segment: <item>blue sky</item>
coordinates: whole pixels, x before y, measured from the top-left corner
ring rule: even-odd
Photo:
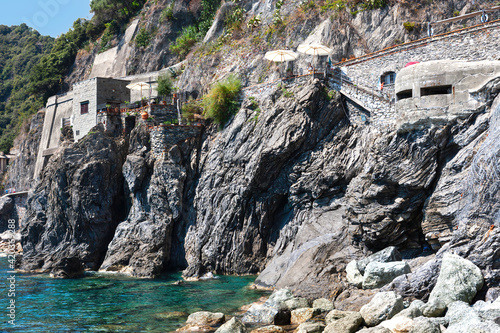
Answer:
[[[2,5],[0,11],[0,24],[9,26],[24,23],[37,30],[43,35],[50,35],[55,37],[63,33],[67,32],[77,18],[91,18],[89,0],[2,0]]]

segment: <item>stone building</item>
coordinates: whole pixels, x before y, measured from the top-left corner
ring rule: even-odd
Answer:
[[[106,108],[120,108],[120,104],[130,100],[130,91],[126,86],[131,82],[126,80],[113,79],[109,78],[93,78],[88,80],[77,83],[73,85],[73,99],[72,120],[73,132],[75,140],[77,141],[87,134],[98,122],[98,110]]]

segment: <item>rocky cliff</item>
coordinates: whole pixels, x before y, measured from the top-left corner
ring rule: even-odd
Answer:
[[[35,114],[29,122],[25,122],[22,127],[21,133],[14,141],[14,146],[15,158],[10,161],[10,165],[4,179],[4,187],[9,188],[13,188],[19,191],[28,190],[31,186],[33,181],[35,164],[36,162],[38,149],[42,133],[44,117],[44,111],[42,110]]]
[[[50,162],[31,198],[22,240],[25,253],[22,266],[26,270],[53,270],[61,258],[77,257],[86,268],[123,272],[140,277],[153,277],[165,270],[183,266],[185,277],[196,277],[208,272],[223,274],[261,273],[256,283],[263,286],[287,286],[309,296],[337,293],[346,288],[345,269],[348,262],[390,245],[395,245],[408,257],[427,251],[425,236],[431,230],[449,232],[437,244],[445,245],[427,266],[439,267],[441,253],[457,251],[483,269],[488,287],[496,284],[496,254],[494,245],[497,240],[495,227],[498,193],[494,184],[496,177],[496,129],[488,125],[498,121],[498,100],[491,106],[497,93],[497,84],[491,87],[486,111],[442,126],[402,133],[381,131],[374,127],[351,124],[340,96],[330,97],[321,81],[314,80],[302,85],[297,85],[285,94],[281,88],[275,88],[269,95],[257,101],[262,111],[258,116],[248,100],[244,101],[239,112],[220,132],[209,130],[198,139],[191,139],[168,148],[160,158],[152,156],[148,131],[137,126],[127,143],[114,141],[98,130],[78,143],[67,143]],[[414,284],[396,279],[392,286],[410,296],[420,292],[413,289],[423,278],[416,269]],[[436,276],[426,274],[424,280],[431,283]],[[462,203],[454,206],[453,197]]]
[[[211,272],[222,274],[260,274],[256,282],[260,286],[287,286],[307,296],[336,296],[347,287],[345,272],[347,263],[388,246],[397,246],[406,258],[416,258],[410,274],[386,287],[408,296],[426,297],[436,282],[442,255],[448,252],[457,253],[475,263],[485,275],[487,289],[497,284],[498,158],[498,82],[491,82],[484,92],[486,106],[467,117],[441,125],[401,132],[355,123],[340,94],[333,96],[319,80],[285,88],[275,86],[255,99],[261,113],[245,98],[237,114],[220,131],[211,126],[199,137],[166,148],[162,156],[153,156],[148,131],[138,125],[127,139],[115,140],[97,129],[78,143],[66,142],[51,159],[29,200],[22,240],[24,252],[21,268],[32,271],[49,271],[74,265],[96,270],[118,271],[139,277],[153,277],[165,270],[183,268],[185,277],[192,278]],[[423,3],[411,7],[405,2],[381,9],[363,11],[351,17],[325,15],[318,6],[308,10],[286,2],[281,11],[290,21],[281,27],[266,25],[272,30],[257,29],[252,39],[245,35],[229,44],[220,44],[214,49],[199,49],[189,56],[185,70],[176,83],[188,90],[203,90],[212,82],[232,72],[239,72],[245,85],[275,78],[274,68],[261,58],[269,43],[275,48],[296,46],[304,40],[322,42],[334,46],[336,58],[357,55],[425,34],[422,30],[410,34],[402,25],[409,19],[429,20],[453,10],[472,11],[472,1],[434,1],[428,18],[422,15]],[[248,15],[262,13],[262,26],[271,22],[275,4],[244,3]],[[417,258],[430,253],[430,247],[437,251],[436,257]],[[148,65],[157,63],[149,58]]]
[[[85,268],[97,270],[102,263],[104,251],[112,237],[117,224],[122,220],[126,213],[124,205],[122,168],[126,150],[123,142],[116,142],[111,138],[106,136],[101,128],[97,127],[95,132],[91,132],[86,138],[74,144],[66,140],[61,148],[50,160],[32,194],[28,200],[28,210],[25,217],[26,223],[22,230],[22,244],[24,252],[21,269],[31,271],[51,271],[69,259],[73,262],[76,260]]]

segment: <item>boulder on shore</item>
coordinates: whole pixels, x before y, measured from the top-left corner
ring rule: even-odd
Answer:
[[[469,303],[472,301],[476,294],[482,287],[484,282],[481,270],[470,261],[454,254],[445,253],[443,257],[441,268],[436,285],[430,295],[429,300],[423,310],[423,314],[428,317],[432,317],[441,316],[444,312],[449,304],[456,301],[463,301]]]
[[[308,320],[321,313],[321,311],[317,309],[311,308],[301,308],[291,311],[291,316],[290,323],[293,324],[300,324],[307,321]]]
[[[284,333],[285,331],[282,327],[274,325],[268,325],[270,326],[266,326],[255,329],[250,332],[251,333]]]
[[[393,292],[378,292],[373,298],[370,302],[361,308],[360,312],[367,326],[371,327],[379,324],[383,321],[390,319],[395,315],[404,309],[403,301],[402,297]]]
[[[290,320],[290,313],[285,304],[286,301],[295,298],[289,289],[281,289],[274,292],[264,304],[253,304],[247,312],[242,316],[242,322],[247,323],[281,324],[287,324],[286,319]]]
[[[225,315],[222,313],[214,313],[206,311],[200,311],[191,314],[188,317],[186,324],[190,325],[191,324],[199,325],[214,326],[222,324],[225,322]]]
[[[367,258],[357,261],[357,267],[361,274],[365,274],[365,269],[369,263],[373,262],[377,262],[384,263],[396,261],[401,261],[402,257],[398,250],[394,246],[390,246],[367,257]]]
[[[340,332],[345,333],[351,333],[356,332],[363,322],[363,318],[360,313],[352,311],[346,311],[332,310],[325,318],[327,325],[324,332],[327,333],[336,333]]]
[[[215,333],[247,333],[247,330],[245,326],[240,320],[235,317],[234,317],[228,321],[218,328]]]
[[[312,307],[321,311],[322,312],[326,312],[330,311],[334,309],[334,305],[332,301],[329,300],[324,298],[320,298],[313,301],[313,303]]]
[[[320,333],[324,331],[325,327],[326,326],[322,323],[318,322],[307,322],[300,324],[294,332],[295,333]]]
[[[393,281],[397,277],[401,275],[407,274],[411,272],[410,267],[407,262],[401,261],[383,263],[373,261],[375,262],[371,262],[366,266],[362,284],[363,289],[372,289],[379,288]]]

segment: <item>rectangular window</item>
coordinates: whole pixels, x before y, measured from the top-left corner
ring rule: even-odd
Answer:
[[[421,96],[438,95],[442,95],[451,94],[452,92],[452,87],[451,85],[447,85],[445,86],[438,86],[423,88],[421,88]]]
[[[398,102],[400,100],[411,98],[412,98],[412,91],[410,88],[409,90],[405,90],[401,91],[396,94]]]
[[[386,85],[393,84],[395,83],[396,75],[396,73],[390,73],[386,75],[384,79]]]
[[[84,101],[86,102],[81,102],[81,114],[87,114],[89,111],[88,106],[89,108],[89,101]]]

